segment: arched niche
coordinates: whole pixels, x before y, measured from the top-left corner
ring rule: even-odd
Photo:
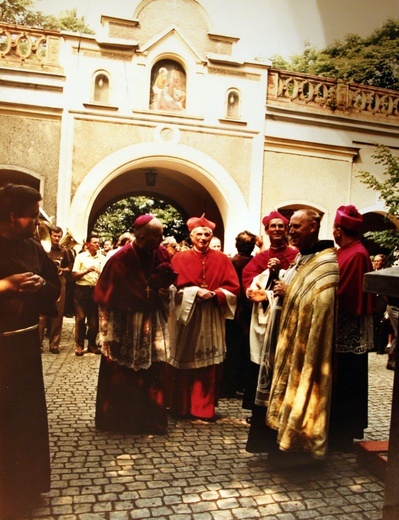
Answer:
[[[151,84],[149,100],[149,106],[151,110],[161,111],[184,112],[186,108],[186,85],[187,83],[186,72],[181,64],[174,60],[170,59],[161,59],[152,67],[151,74]]]
[[[98,104],[109,104],[110,90],[110,81],[109,74],[105,71],[101,70],[96,72],[93,76],[92,83],[92,89],[91,102]]]

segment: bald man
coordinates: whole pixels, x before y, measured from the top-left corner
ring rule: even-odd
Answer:
[[[161,222],[152,215],[142,215],[136,219],[134,226],[135,241],[123,247],[108,260],[96,286],[94,297],[100,307],[100,339],[102,355],[99,376],[96,407],[96,425],[99,429],[130,433],[163,434],[167,433],[167,416],[164,404],[163,389],[165,362],[169,355],[169,339],[167,327],[169,288],[175,277],[171,266],[169,253],[161,244],[163,237],[163,227]]]

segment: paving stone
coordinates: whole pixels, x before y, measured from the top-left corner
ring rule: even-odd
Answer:
[[[144,520],[151,517],[160,520],[233,520],[242,519],[293,520],[311,519],[336,520],[381,520],[385,486],[379,479],[357,464],[355,453],[332,452],[329,456],[322,471],[271,471],[265,455],[246,453],[245,446],[249,427],[245,420],[249,411],[242,409],[240,399],[220,399],[218,413],[223,417],[216,423],[180,420],[170,417],[168,434],[164,436],[145,436],[98,432],[94,425],[95,398],[100,356],[86,355],[81,358],[74,356],[73,337],[74,319],[66,319],[61,344],[61,353],[56,357],[46,350],[42,356],[49,420],[52,469],[52,487],[32,514],[29,520]],[[370,353],[369,358],[369,427],[366,431],[366,440],[385,440],[389,433],[393,373],[385,369],[386,357]]]
[[[218,509],[217,504],[218,503],[209,501],[207,502],[199,502],[195,504],[191,505],[192,510],[195,512],[213,511]]]
[[[298,511],[296,514],[299,520],[308,520],[316,518],[319,519],[320,517],[320,515],[316,508],[312,510],[307,509],[304,511]]]
[[[242,508],[237,508],[239,509],[234,509],[233,508],[232,513],[236,519],[253,519],[260,518],[260,513],[257,511],[252,510],[254,509]]]
[[[131,517],[128,511],[120,511],[118,512],[111,512],[109,516],[109,520],[129,520]]]
[[[151,513],[149,509],[136,509],[131,511],[130,512],[130,518],[140,520],[151,517]]]

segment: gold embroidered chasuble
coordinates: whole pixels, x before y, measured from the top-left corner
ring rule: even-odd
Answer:
[[[284,300],[280,323],[272,385],[266,421],[269,426],[278,431],[278,442],[281,450],[309,452],[314,458],[323,458],[327,450],[327,437],[331,392],[332,372],[331,364],[335,318],[336,296],[339,279],[336,249],[328,248],[316,254],[304,264],[293,266],[298,271],[288,287]]]

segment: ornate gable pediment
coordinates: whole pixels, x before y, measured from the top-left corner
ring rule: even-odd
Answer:
[[[166,29],[161,33],[148,40],[144,45],[140,45],[138,52],[147,54],[150,53],[161,53],[166,52],[169,54],[173,53],[181,55],[187,55],[188,52],[196,61],[204,61],[205,57],[200,55],[191,43],[181,35],[178,29],[172,26]]]

